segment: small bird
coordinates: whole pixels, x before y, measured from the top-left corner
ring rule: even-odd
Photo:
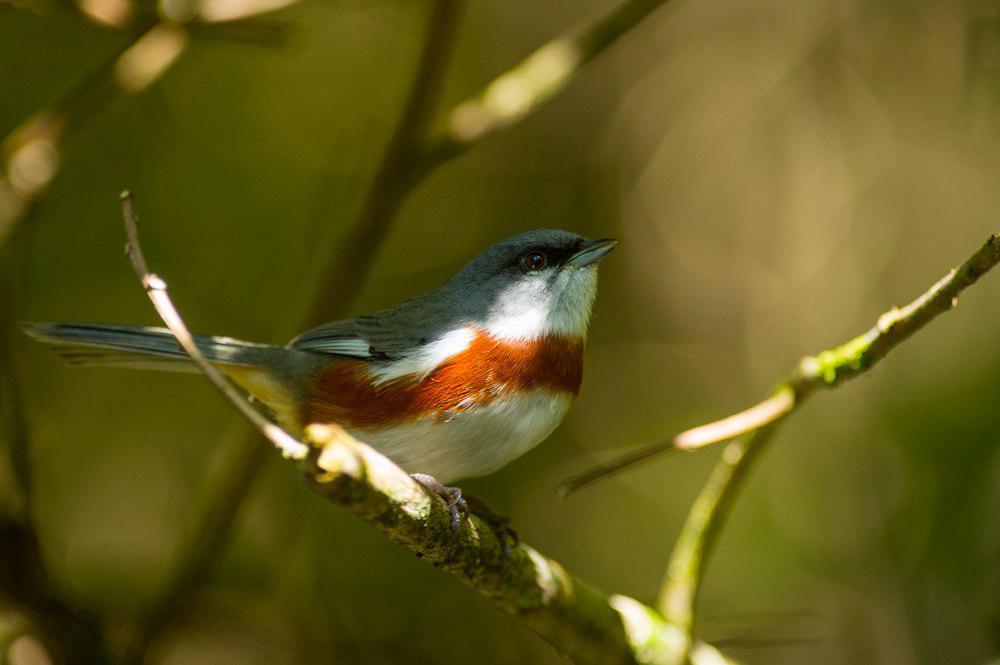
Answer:
[[[281,347],[216,336],[195,336],[199,350],[237,384],[270,409],[282,426],[295,435],[314,423],[336,423],[394,461],[446,501],[457,528],[459,511],[467,509],[461,491],[444,483],[488,474],[508,464],[546,439],[566,415],[581,385],[584,344],[596,291],[598,262],[618,244],[614,239],[589,240],[568,231],[539,229],[504,239],[469,261],[450,281],[432,291],[370,315],[330,323],[305,332]],[[50,345],[69,364],[197,371],[166,328],[71,322],[22,324],[27,334]]]

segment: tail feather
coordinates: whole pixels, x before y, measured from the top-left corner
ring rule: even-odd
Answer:
[[[42,342],[52,345],[51,350],[69,364],[80,366],[97,365],[186,371],[193,368],[186,364],[188,357],[168,329],[162,328],[90,323],[64,322],[53,323],[32,322],[21,324],[25,333]],[[258,365],[280,349],[276,347],[216,336],[195,336],[196,345],[210,361],[228,365]]]

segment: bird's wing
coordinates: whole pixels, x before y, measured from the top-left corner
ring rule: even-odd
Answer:
[[[375,355],[372,349],[371,342],[362,335],[357,328],[357,319],[352,319],[325,324],[305,332],[289,342],[288,347],[300,350],[362,358],[370,358]]]
[[[392,360],[402,358],[411,354],[427,341],[426,335],[420,332],[424,326],[414,324],[410,317],[402,316],[395,310],[385,310],[374,314],[328,324],[309,330],[290,342],[289,347],[301,350],[369,359]]]
[[[435,291],[404,302],[395,306],[353,319],[339,321],[323,325],[308,331],[291,341],[288,346],[295,349],[377,360],[398,360],[416,354],[429,342],[452,329],[455,324],[455,318],[449,314],[450,310]]]

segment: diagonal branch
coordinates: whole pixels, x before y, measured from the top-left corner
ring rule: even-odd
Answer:
[[[864,373],[896,347],[941,314],[954,307],[960,294],[1000,262],[1000,235],[993,235],[963,264],[950,272],[914,301],[902,309],[894,308],[880,317],[874,327],[845,344],[803,359],[774,395],[791,396],[787,408],[773,412],[769,419],[762,419],[745,438],[728,445],[696,500],[677,542],[661,589],[658,606],[666,619],[683,630],[689,638],[692,634],[697,596],[704,574],[704,566],[730,507],[753,463],[761,454],[783,418],[795,410],[811,393],[821,388],[830,388]]]
[[[654,610],[620,594],[609,597],[569,574],[560,564],[524,544],[518,544],[507,557],[491,527],[475,516],[466,517],[456,534],[452,528],[450,512],[442,499],[422,486],[390,460],[334,425],[312,425],[307,430],[310,446],[295,439],[254,409],[202,355],[169,296],[165,281],[149,270],[140,247],[132,197],[126,193],[121,197],[130,259],[158,314],[189,357],[223,395],[288,457],[303,462],[305,479],[318,494],[342,506],[430,564],[450,573],[491,600],[497,608],[526,625],[564,654],[581,664],[638,663],[654,665],[679,665],[688,645],[677,628],[668,624]],[[708,644],[698,643],[691,651],[692,662],[707,665],[732,662]]]
[[[839,346],[802,359],[789,377],[766,399],[732,416],[685,431],[668,440],[652,444],[627,453],[564,481],[556,491],[564,497],[587,486],[662,453],[678,450],[690,451],[737,437],[779,422],[801,406],[804,400],[818,389],[831,388],[866,372],[894,348],[918,331],[940,314],[954,307],[960,294],[1000,261],[1000,235],[992,235],[964,264],[952,270],[917,299],[902,309],[894,308],[882,315],[873,327],[861,335]]]

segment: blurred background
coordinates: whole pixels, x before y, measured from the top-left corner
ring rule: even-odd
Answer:
[[[514,519],[523,539],[602,589],[653,602],[677,531],[720,449],[659,460],[559,504],[551,491],[559,480],[622,451],[729,413],[763,396],[802,356],[839,343],[869,327],[884,309],[909,302],[1000,227],[1000,1],[866,0],[675,0],[626,35],[541,110],[430,173],[404,201],[375,257],[360,256],[370,273],[349,315],[384,306],[438,285],[471,256],[500,237],[541,226],[622,239],[604,263],[582,394],[568,419],[550,440],[495,475],[463,484]],[[162,592],[194,523],[204,512],[246,428],[201,377],[105,369],[72,370],[11,329],[14,319],[73,319],[156,325],[157,319],[125,260],[117,194],[128,186],[138,197],[146,251],[193,330],[276,343],[293,336],[326,286],[319,276],[355,223],[414,74],[432,6],[415,0],[304,0],[279,8],[273,0],[205,0],[201,7],[168,0],[158,7],[108,0],[0,2],[0,132],[6,137],[7,181],[0,182],[4,327],[4,446],[29,453],[0,465],[0,503],[9,514],[31,514],[53,594],[100,622],[110,644],[119,644]],[[1000,658],[1000,276],[991,275],[964,296],[958,308],[906,343],[871,374],[814,400],[788,422],[749,478],[711,560],[701,604],[700,633],[748,663],[987,663]],[[426,565],[306,488],[293,468],[267,450],[218,559],[149,644],[148,660],[157,663],[562,663],[554,650],[451,577]],[[614,8],[608,0],[478,1],[461,11],[431,132],[446,126],[448,110],[541,44]],[[140,32],[128,21],[156,10],[181,24]],[[155,58],[119,64],[138,39],[153,39]],[[16,492],[18,475],[31,478],[30,511]],[[274,9],[225,29],[212,22]],[[46,130],[57,140],[16,153]],[[0,623],[17,615],[3,603]]]

